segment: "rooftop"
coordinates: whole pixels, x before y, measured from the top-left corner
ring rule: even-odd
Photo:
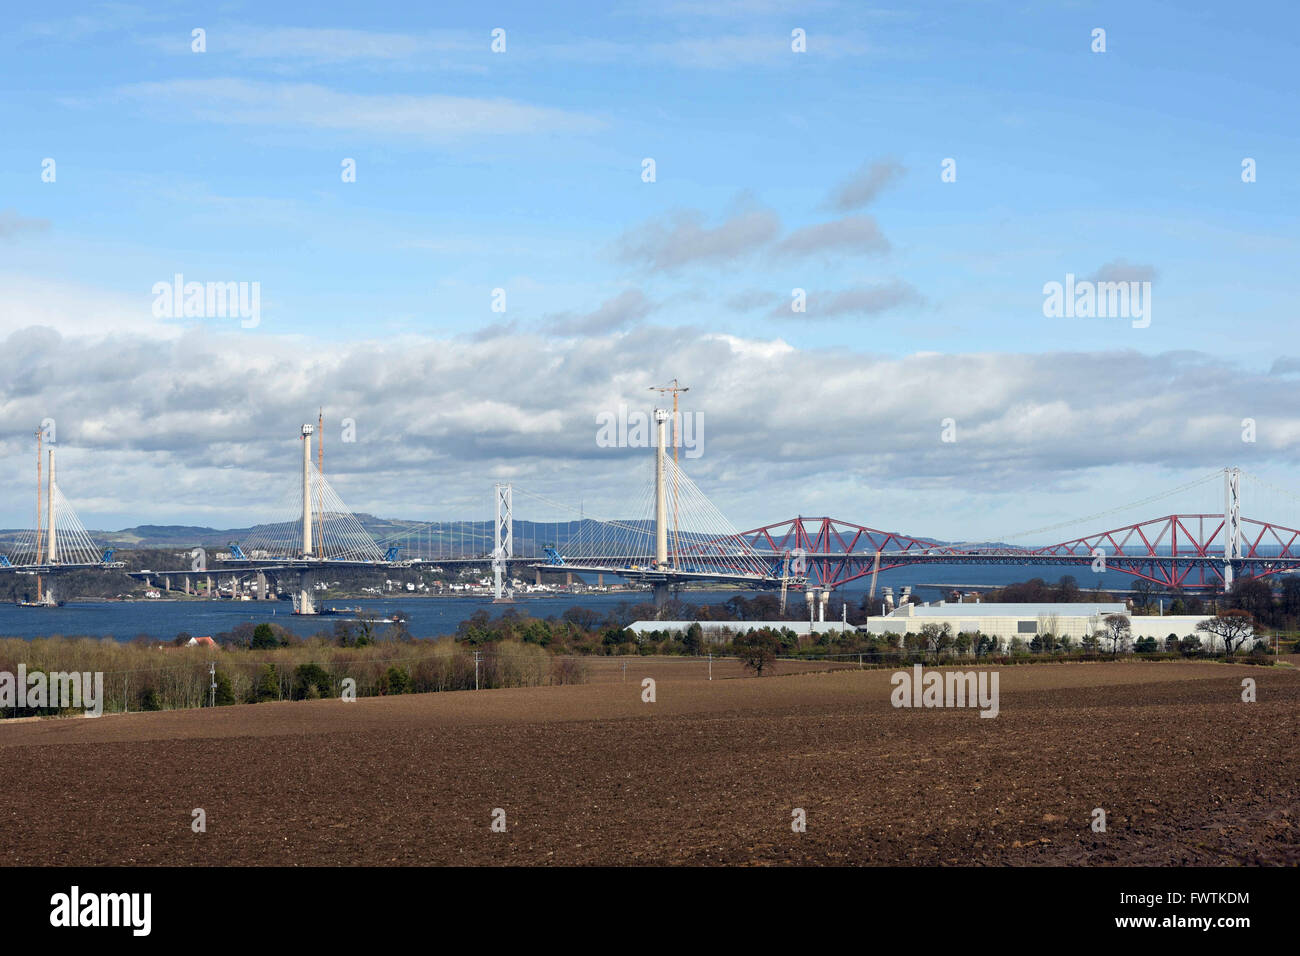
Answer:
[[[969,618],[994,616],[1009,617],[1034,617],[1047,615],[1068,616],[1085,616],[1127,613],[1127,607],[1123,602],[1089,603],[1056,602],[1052,603],[961,603],[938,602],[929,604],[902,605],[890,612],[890,616],[941,617],[965,617]]]

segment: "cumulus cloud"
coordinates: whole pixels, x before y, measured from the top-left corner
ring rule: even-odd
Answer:
[[[1154,267],[1149,265],[1131,263],[1123,259],[1116,259],[1108,262],[1099,267],[1094,274],[1088,277],[1091,281],[1102,282],[1134,282],[1153,281],[1156,277],[1157,273]]]
[[[0,337],[31,327],[46,326],[66,335],[101,335],[109,330],[131,331],[157,338],[170,338],[180,334],[180,325],[155,318],[152,313],[153,296],[150,287],[142,285],[138,295],[132,296],[68,282],[56,282],[0,271],[0,288],[4,288],[4,299],[0,311]]]
[[[0,239],[12,238],[24,234],[41,233],[49,230],[50,224],[48,220],[22,217],[13,208],[0,210]]]
[[[625,232],[618,242],[620,259],[653,271],[667,272],[698,264],[729,264],[754,253],[774,240],[781,231],[780,219],[772,210],[761,207],[749,206],[739,209],[718,225],[710,227],[704,224],[702,214],[696,211],[682,211],[664,220],[651,221]]]
[[[725,304],[730,310],[738,312],[747,312],[762,308],[772,308],[774,303],[786,301],[781,297],[769,291],[757,290],[746,290],[728,297]]]
[[[865,254],[877,254],[887,252],[890,247],[874,219],[869,216],[850,216],[842,219],[812,225],[793,231],[777,245],[776,251],[787,255],[800,256],[824,253],[843,252]]]
[[[274,335],[191,329],[169,341],[126,331],[99,338],[35,329],[14,331],[0,345],[0,463],[11,484],[0,522],[13,528],[25,521],[32,430],[45,416],[56,419],[65,492],[90,526],[192,522],[233,528],[282,516],[275,508],[294,490],[299,457],[296,429],[326,407],[326,472],[350,507],[390,517],[472,517],[484,510],[494,479],[574,504],[583,499],[590,514],[623,515],[649,479],[652,457],[647,450],[598,447],[596,415],[653,403],[645,387],[676,376],[692,388],[687,405],[706,419],[704,454],[687,469],[734,523],[749,528],[813,507],[865,522],[879,505],[861,491],[880,482],[889,488],[894,517],[874,516],[895,527],[910,513],[932,523],[913,532],[975,533],[992,504],[960,504],[981,491],[1011,507],[1017,494],[1104,468],[1130,468],[1147,479],[1156,468],[1213,470],[1240,454],[1240,419],[1253,411],[1259,422],[1255,457],[1295,463],[1300,455],[1300,414],[1291,413],[1287,380],[1261,379],[1243,409],[1240,367],[1199,353],[1090,352],[877,356],[860,348],[798,349],[779,339],[677,331],[666,351],[667,329],[636,325],[619,334],[567,339],[515,330],[495,338],[405,339],[322,345]],[[356,423],[356,443],[343,444],[335,435],[343,417]],[[940,421],[957,419],[958,443],[940,442]],[[1072,515],[1114,499],[1108,486]],[[958,499],[933,496],[933,488],[949,489]]]
[[[638,289],[629,289],[604,302],[596,309],[587,313],[562,312],[545,316],[542,321],[543,327],[554,334],[564,336],[597,335],[622,329],[647,317],[656,306]]]
[[[347,92],[307,83],[272,83],[229,78],[171,80],[133,84],[116,89],[114,96],[151,108],[184,113],[196,119],[217,123],[336,130],[365,134],[446,140],[469,136],[506,135],[593,131],[604,124],[597,118],[559,109],[532,105],[501,97],[471,97],[436,94],[366,94]]]
[[[827,205],[835,211],[846,212],[858,209],[871,203],[881,191],[901,177],[905,170],[899,163],[891,160],[866,163],[851,177],[832,192],[827,201]]]
[[[793,312],[788,301],[778,305],[769,312],[769,316],[776,319],[803,318],[813,319],[846,316],[870,317],[903,305],[920,303],[924,299],[916,289],[904,281],[895,279],[887,282],[860,286],[833,292],[821,293],[810,293],[807,298],[806,311],[802,313]]]

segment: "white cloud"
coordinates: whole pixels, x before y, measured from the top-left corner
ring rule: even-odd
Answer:
[[[149,287],[141,288],[138,297],[65,282],[56,282],[0,272],[0,284],[5,290],[0,306],[0,338],[33,327],[46,327],[63,335],[101,336],[113,332],[126,332],[158,338],[173,338],[182,334],[180,325],[155,318],[152,313],[153,296]]]
[[[50,224],[48,220],[22,217],[13,209],[2,209],[0,213],[0,240],[12,238],[22,235],[45,232],[49,230]]]
[[[671,271],[695,264],[726,264],[752,254],[775,239],[781,229],[780,218],[769,209],[749,206],[735,212],[717,226],[704,226],[702,214],[696,211],[681,211],[665,219],[648,222],[625,232],[619,241],[620,256],[626,261],[638,264],[654,271]]]
[[[776,248],[776,252],[797,256],[842,252],[866,254],[877,254],[887,252],[891,245],[882,234],[876,221],[870,216],[850,216],[842,219],[812,225],[795,230],[782,240]]]
[[[905,170],[899,163],[891,160],[866,163],[847,180],[833,191],[827,201],[827,205],[836,211],[845,212],[861,208],[874,200],[879,193],[902,176]]]
[[[1240,418],[1252,413],[1260,419],[1254,459],[1296,463],[1300,414],[1288,412],[1286,379],[1262,379],[1243,406],[1239,367],[1198,353],[921,354],[884,358],[856,348],[801,350],[781,340],[673,330],[647,326],[590,338],[558,339],[516,329],[474,338],[410,338],[326,346],[299,339],[198,327],[168,338],[133,332],[102,336],[37,329],[11,333],[0,346],[0,413],[7,422],[0,457],[10,488],[0,524],[21,525],[31,454],[29,433],[44,416],[57,419],[66,491],[88,524],[191,523],[238,526],[280,516],[274,509],[294,485],[297,426],[325,406],[327,437],[345,416],[356,420],[357,443],[326,442],[326,470],[351,507],[393,517],[474,517],[499,476],[568,504],[583,499],[590,514],[623,514],[646,481],[651,458],[642,451],[597,447],[596,413],[651,405],[646,387],[675,376],[691,387],[686,407],[706,416],[704,455],[687,469],[735,524],[751,527],[817,506],[843,517],[953,536],[977,537],[1000,506],[1014,517],[1027,497],[1041,508],[1047,489],[1101,469],[1124,469],[1136,483],[1163,469],[1213,470],[1241,454]],[[846,486],[890,488],[891,516]],[[940,421],[957,420],[958,442],[940,442]],[[1108,490],[1094,490],[1090,511],[1112,499]]]
[[[795,313],[788,301],[775,305],[768,314],[773,319],[811,319],[834,318],[844,316],[873,316],[900,306],[920,303],[922,298],[919,292],[907,282],[896,278],[886,282],[857,286],[837,291],[821,293],[810,292],[807,297],[806,312]]]
[[[138,83],[119,88],[115,95],[156,110],[183,111],[200,120],[230,124],[337,130],[346,132],[445,141],[466,137],[591,131],[603,125],[601,120],[577,113],[527,104],[504,98],[483,98],[429,94],[362,94],[343,92],[315,84],[262,82],[228,78]]]

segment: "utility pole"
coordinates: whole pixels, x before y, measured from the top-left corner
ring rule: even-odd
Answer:
[[[210,688],[210,706],[215,708],[215,692],[216,688],[215,675],[215,662],[210,662],[210,677],[211,681]]]
[[[474,655],[475,667],[475,690],[479,691],[479,667],[481,660],[481,653],[476,650]]]

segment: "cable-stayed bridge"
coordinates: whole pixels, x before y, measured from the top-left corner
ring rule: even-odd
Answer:
[[[919,564],[1056,566],[1119,572],[1169,588],[1208,589],[1229,587],[1236,578],[1266,578],[1300,569],[1300,520],[1273,521],[1243,513],[1243,486],[1270,494],[1294,508],[1300,497],[1233,467],[1110,511],[1014,535],[997,543],[952,542],[916,537],[838,518],[800,516],[744,531],[738,530],[666,452],[663,412],[657,412],[658,440],[637,494],[627,496],[623,516],[601,517],[509,483],[494,486],[492,513],[477,521],[420,522],[376,539],[340,498],[312,458],[312,425],[302,426],[302,476],[290,485],[275,518],[212,558],[196,548],[190,570],[131,571],[137,579],[192,582],[224,573],[255,575],[260,596],[268,596],[269,581],[290,580],[298,613],[315,613],[312,584],[333,569],[418,567],[431,564],[492,567],[499,597],[505,597],[510,573],[530,569],[538,581],[543,575],[614,576],[653,587],[658,601],[666,601],[669,587],[713,581],[745,588],[837,588],[881,571]],[[38,446],[37,520],[0,559],[0,572],[33,574],[39,582],[72,571],[123,568],[111,550],[99,549],[55,479],[52,447],[44,475]],[[1009,545],[1016,537],[1042,537],[1081,523],[1094,529],[1044,545]],[[1196,509],[1172,508],[1200,495]],[[1134,511],[1154,516],[1117,520]]]
[[[1106,511],[1008,537],[1040,537],[1065,527],[1091,524],[1096,530],[1045,545],[1016,546],[1006,542],[949,542],[918,537],[829,516],[800,516],[737,532],[688,477],[669,460],[664,463],[666,502],[663,522],[656,521],[654,482],[642,490],[635,519],[601,519],[568,507],[573,517],[549,522],[524,521],[514,512],[513,539],[494,535],[491,521],[424,528],[388,539],[429,561],[483,565],[498,552],[497,565],[527,565],[537,570],[616,575],[645,583],[688,583],[693,579],[730,582],[740,586],[837,588],[882,571],[921,564],[1053,567],[1091,572],[1119,572],[1169,589],[1228,589],[1236,578],[1265,578],[1300,570],[1300,521],[1279,522],[1248,516],[1242,512],[1242,485],[1269,491],[1295,508],[1300,497],[1234,467]],[[1158,511],[1158,516],[1116,521],[1115,517],[1189,499],[1200,496],[1197,510]],[[517,487],[499,486],[529,504],[560,512],[567,506]],[[659,525],[665,529],[667,547],[656,553]],[[1210,510],[1207,496],[1223,501],[1221,510]]]

